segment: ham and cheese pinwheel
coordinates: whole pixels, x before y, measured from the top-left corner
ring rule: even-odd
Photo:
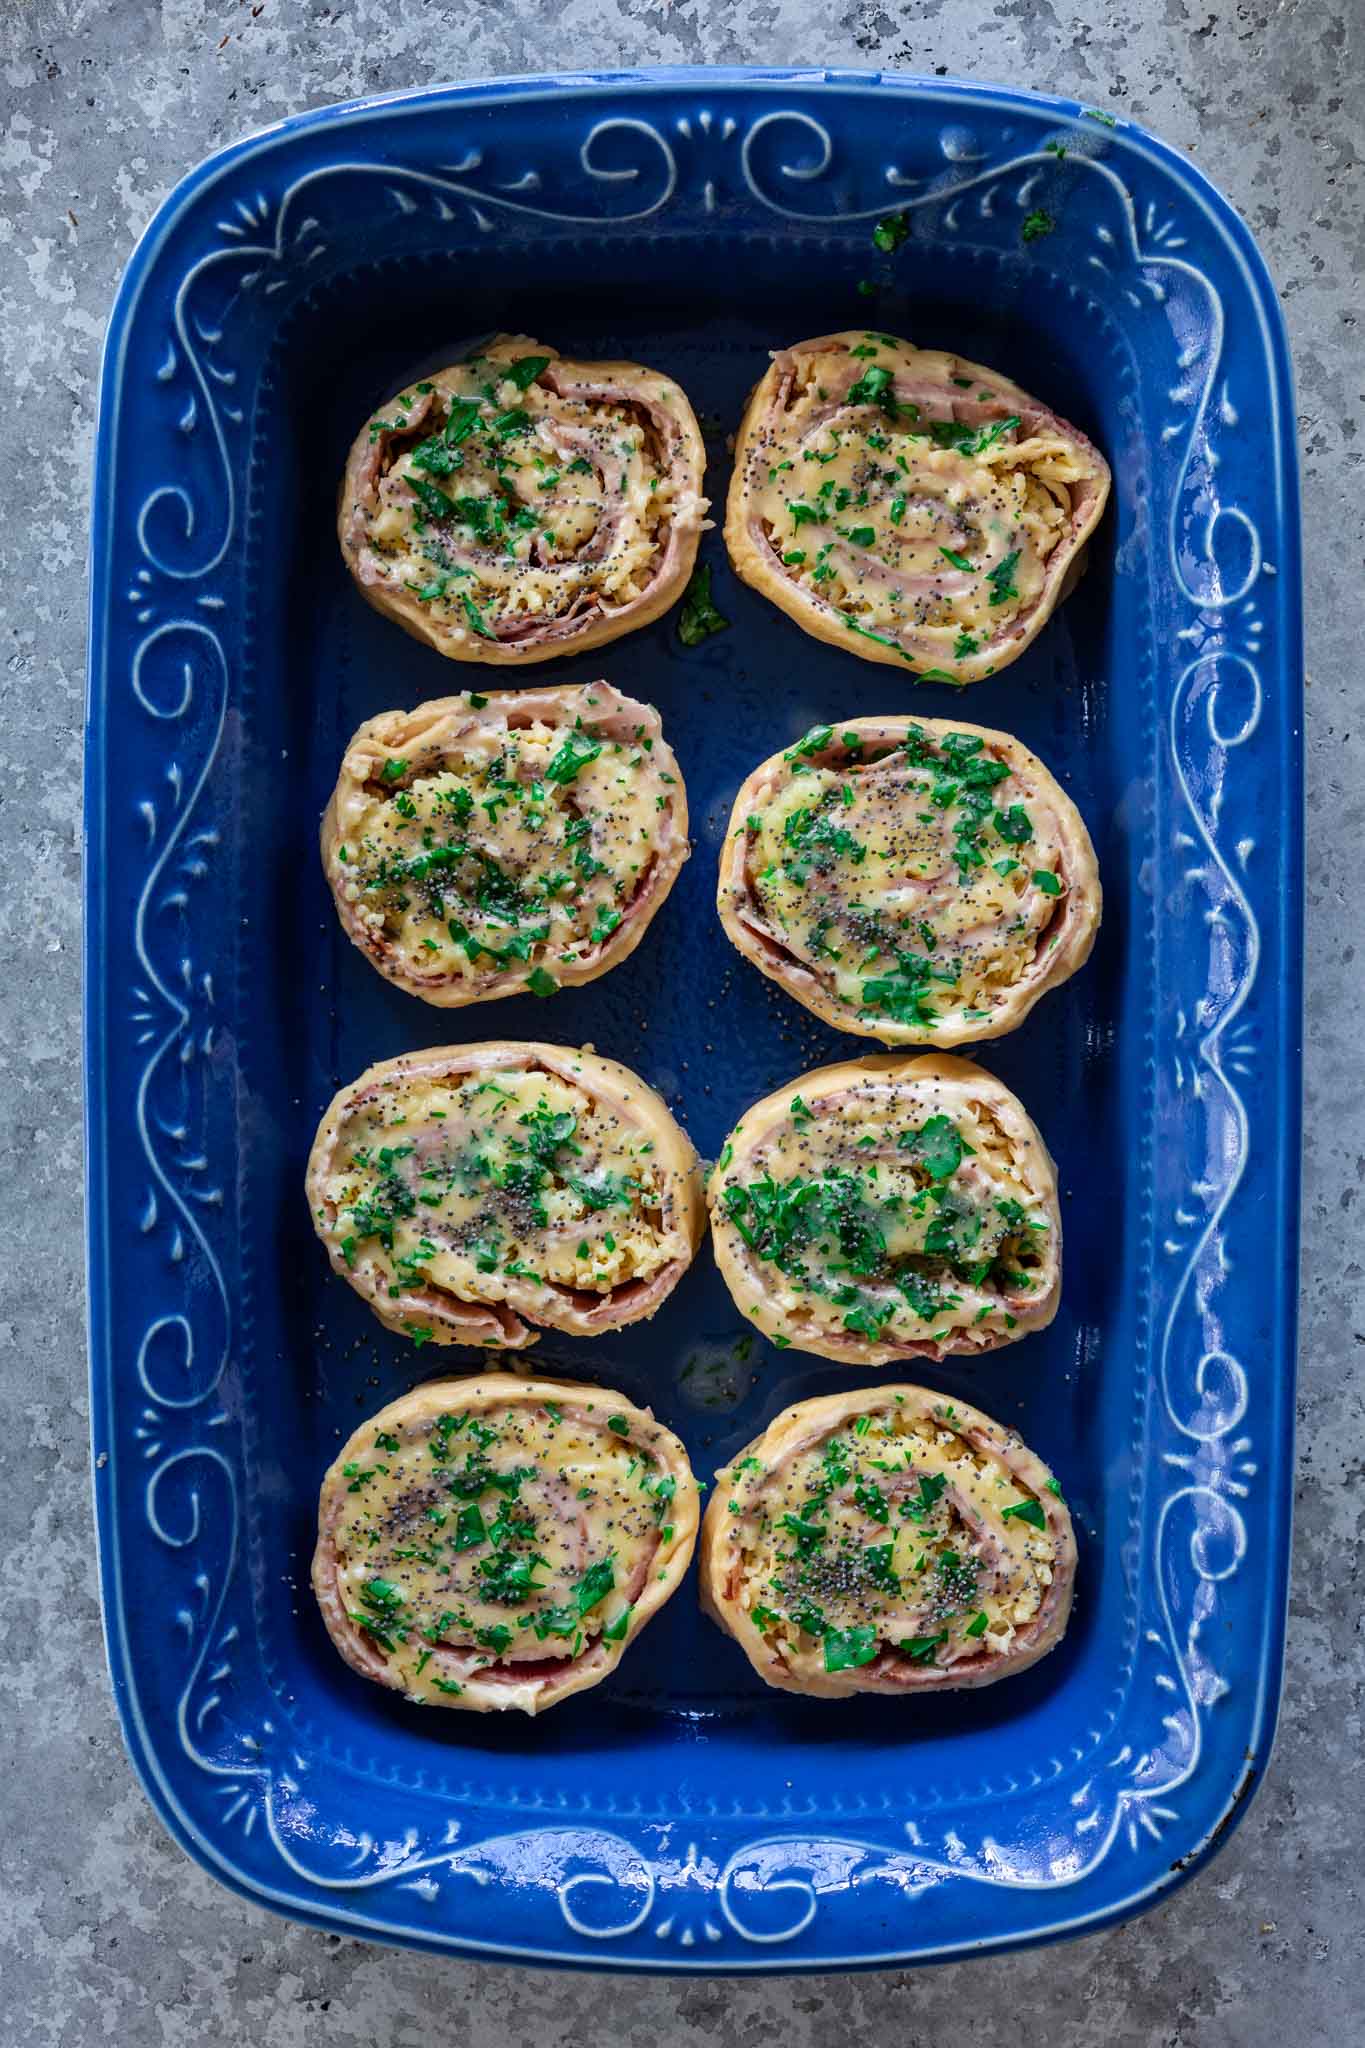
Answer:
[[[712,1173],[708,1193],[716,1260],[740,1312],[772,1340],[860,1367],[990,1350],[1048,1325],[1057,1310],[1061,1269],[1061,1232],[1053,1162],[1023,1106],[999,1080],[966,1060],[934,1054],[911,1059],[881,1053],[825,1067],[797,1079],[750,1109],[732,1132]]]
[[[699,1494],[682,1445],[670,1432],[619,1394],[591,1385],[493,1375],[428,1384],[387,1406],[355,1432],[323,1479],[312,1581],[326,1627],[342,1657],[358,1672],[420,1703],[477,1711],[516,1709],[534,1714],[610,1675],[628,1645],[677,1588],[693,1555]]]
[[[705,516],[703,443],[691,406],[672,378],[633,363],[573,363],[526,336],[499,336],[468,358],[404,388],[372,417],[353,443],[340,490],[338,530],[344,558],[366,600],[445,656],[458,660],[523,665],[601,645],[658,617],[681,596],[690,574]]]
[[[1101,891],[1092,844],[1078,811],[1037,757],[1009,735],[972,726],[888,716],[815,728],[792,748],[760,765],[740,788],[721,857],[717,903],[724,929],[738,949],[809,1009],[837,1028],[892,1044],[954,1045],[998,1036],[1019,1024],[1042,994],[1074,973],[1088,957],[1100,919]]]
[[[1071,1520],[1056,1479],[1016,1435],[974,1409],[912,1385],[894,1385],[806,1401],[786,1409],[717,1479],[701,1532],[701,1597],[704,1608],[740,1645],[759,1675],[772,1687],[831,1699],[867,1692],[898,1694],[985,1685],[1029,1667],[1060,1641],[1069,1616],[1077,1557]]]
[[[1109,490],[1109,466],[1084,435],[1005,378],[978,364],[877,333],[845,332],[780,349],[752,394],[738,436],[724,537],[737,572],[815,636],[838,643],[869,660],[902,664],[920,675],[963,685],[986,677],[1022,654],[1081,570],[1081,550],[1102,514]]]
[[[322,1118],[308,1163],[307,1193],[314,1224],[334,1267],[365,1298],[380,1320],[416,1341],[520,1349],[534,1343],[543,1327],[583,1337],[597,1335],[653,1315],[687,1269],[706,1226],[699,1165],[692,1146],[658,1095],[625,1067],[585,1050],[504,1041],[438,1048],[379,1063],[338,1093]]]
[[[686,795],[656,711],[601,682],[449,698],[372,718],[352,738],[322,824],[322,860],[345,931],[382,973],[433,1004],[452,1007],[521,992],[543,994],[602,975],[634,951],[688,856]]]

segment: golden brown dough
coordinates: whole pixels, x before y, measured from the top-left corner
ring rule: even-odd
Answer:
[[[595,979],[633,953],[688,857],[686,796],[681,774],[655,709],[598,682],[457,696],[371,718],[352,738],[321,827],[322,860],[344,930],[381,973],[432,1004],[455,1007],[530,990],[541,995]]]
[[[954,722],[883,716],[820,727],[754,770],[739,791],[721,855],[717,902],[724,929],[739,951],[814,1013],[837,1028],[892,1044],[954,1045],[996,1037],[1018,1026],[1042,994],[1070,977],[1088,958],[1101,917],[1101,889],[1093,848],[1081,816],[1039,759],[1009,734]]]
[[[338,533],[344,559],[365,599],[452,660],[523,666],[596,647],[651,622],[678,600],[688,582],[706,512],[703,444],[691,406],[671,376],[624,362],[576,363],[526,336],[500,335],[468,357],[403,389],[371,418],[352,445],[339,495]]]
[[[659,1096],[627,1068],[584,1049],[496,1041],[438,1048],[378,1063],[338,1093],[322,1118],[307,1167],[307,1191],[313,1222],[333,1264],[386,1324],[415,1341],[518,1349],[532,1345],[544,1328],[591,1337],[653,1315],[682,1276],[705,1230],[705,1213],[696,1151]]]
[[[341,1656],[358,1672],[416,1702],[475,1711],[539,1711],[608,1677],[633,1639],[678,1587],[692,1558],[699,1493],[678,1438],[619,1393],[582,1383],[497,1374],[426,1384],[389,1405],[355,1431],[323,1479],[312,1581],[325,1624]]]
[[[1016,1434],[960,1401],[902,1383],[801,1402],[783,1411],[717,1478],[702,1526],[700,1591],[704,1610],[738,1643],[766,1684],[827,1699],[867,1692],[898,1694],[986,1685],[1025,1669],[1052,1649],[1065,1631],[1072,1599],[1077,1547],[1059,1484]]]
[[[907,1058],[880,1053],[831,1065],[799,1077],[749,1110],[732,1132],[711,1175],[708,1193],[716,1261],[741,1314],[773,1340],[859,1367],[990,1350],[1045,1327],[1056,1313],[1061,1281],[1061,1232],[1054,1166],[1035,1126],[1005,1084],[971,1062],[945,1054]]]
[[[1083,550],[1105,507],[1111,474],[1103,458],[1082,433],[997,372],[971,361],[874,332],[847,331],[779,349],[750,397],[739,431],[725,526],[726,545],[737,572],[812,634],[870,660],[906,667],[917,675],[963,685],[990,675],[1022,654],[1081,572]]]

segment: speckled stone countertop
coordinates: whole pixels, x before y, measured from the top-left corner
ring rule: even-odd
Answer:
[[[1365,675],[1360,658],[1365,526],[1362,367],[1364,16],[1355,0],[835,0],[585,0],[213,0],[10,0],[0,13],[0,430],[12,510],[0,528],[0,920],[5,1239],[0,1269],[0,1715],[0,2044],[202,2048],[628,2041],[816,2048],[834,2040],[1074,2048],[1280,2048],[1285,2041],[1359,2041],[1365,1988],[1360,1839],[1365,1800],[1362,1630],[1365,1086],[1357,948],[1365,934]],[[1309,867],[1306,1237],[1296,1554],[1286,1701],[1274,1767],[1244,1826],[1203,1875],[1146,1918],[1064,1948],[919,1972],[736,1983],[571,1977],[431,1960],[322,1936],[241,1903],[189,1863],[154,1820],[125,1760],[104,1672],[89,1501],[79,1125],[79,787],[87,498],[100,340],[116,281],[136,237],[167,188],[202,155],[281,115],[344,97],[468,76],[655,62],[767,60],[943,73],[1054,88],[1145,122],[1194,156],[1252,223],[1282,293],[1296,358],[1307,515]]]

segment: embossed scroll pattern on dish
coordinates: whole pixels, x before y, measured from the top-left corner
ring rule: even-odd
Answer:
[[[119,1527],[132,1513],[132,1453],[145,1532],[176,1568],[175,1657],[157,1675],[129,1671],[117,1602],[108,1625],[129,1730],[162,1809],[214,1870],[290,1911],[433,1945],[458,1945],[462,1888],[536,1877],[538,1902],[511,1952],[656,1966],[782,1966],[872,1958],[852,1931],[866,1887],[891,1904],[891,1954],[913,1953],[918,1903],[942,1886],[1070,1892],[1116,1858],[1134,1861],[1133,1893],[1150,1884],[1152,1838],[1180,1837],[1181,1802],[1227,1684],[1218,1625],[1224,1590],[1244,1566],[1265,1451],[1247,1415],[1256,1364],[1225,1335],[1231,1301],[1229,1212],[1247,1166],[1250,1118],[1243,1087],[1257,1050],[1242,1021],[1259,973],[1252,807],[1238,795],[1239,761],[1258,731],[1268,679],[1294,652],[1274,640],[1261,512],[1221,499],[1218,474],[1257,398],[1255,351],[1226,363],[1227,280],[1249,293],[1224,215],[1140,141],[1070,120],[1020,122],[1023,96],[924,94],[919,119],[936,122],[941,160],[932,176],[904,175],[893,162],[847,205],[843,135],[853,104],[807,80],[765,88],[721,76],[623,100],[583,93],[569,156],[545,128],[543,161],[506,185],[459,138],[460,95],[449,95],[448,168],[369,161],[343,126],[307,172],[279,184],[268,146],[219,174],[197,252],[178,277],[155,373],[188,466],[157,477],[134,510],[138,561],[111,596],[132,654],[107,674],[111,705],[141,716],[141,779],[111,801],[136,807],[144,852],[132,934],[139,980],[107,1028],[137,1049],[135,1125],[145,1185],[137,1215],[103,1219],[112,1257],[147,1263],[150,1315],[120,1374],[114,1435]],[[1169,503],[1150,505],[1152,566],[1178,605],[1179,660],[1156,678],[1169,751],[1155,768],[1171,792],[1163,826],[1184,870],[1181,929],[1164,942],[1152,1081],[1171,1118],[1163,1142],[1187,1160],[1178,1189],[1152,1189],[1155,1390],[1144,1426],[1155,1457],[1133,1503],[1153,1590],[1128,1684],[1154,1734],[1142,1748],[1127,1742],[1118,1712],[1088,1752],[1024,1767],[992,1814],[963,1829],[947,1811],[862,1828],[832,1816],[679,1817],[666,1839],[623,1812],[609,1825],[529,1807],[524,1826],[489,1835],[455,1806],[443,1825],[378,1839],[358,1824],[326,1834],[308,1826],[310,1763],[283,1713],[239,1721],[232,1708],[234,1672],[255,1658],[242,1420],[226,1394],[248,1314],[225,1281],[224,1249],[235,1230],[232,1166],[199,1143],[213,1093],[228,1086],[219,1033],[232,1030],[231,942],[188,912],[232,883],[225,867],[223,760],[253,365],[233,357],[232,320],[247,296],[289,305],[326,249],[325,215],[339,190],[402,219],[429,215],[475,243],[512,219],[568,228],[646,221],[684,226],[736,208],[757,231],[783,223],[864,223],[899,207],[943,237],[988,243],[1042,202],[1057,162],[1042,143],[1063,132],[1090,212],[1068,247],[1163,360],[1168,409],[1160,432],[1177,458]],[[1058,1835],[1015,1828],[1018,1795],[1047,1773],[1067,1780],[1067,1827]],[[266,1875],[243,1876],[236,1841],[269,1842]],[[163,1758],[153,1723],[170,1722],[183,1771]],[[1073,1913],[1064,1895],[1050,1903],[1056,1925]]]

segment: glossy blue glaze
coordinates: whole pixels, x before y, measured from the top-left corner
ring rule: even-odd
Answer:
[[[109,1660],[131,1754],[166,1825],[208,1869],[252,1897],[320,1925],[437,1949],[630,1969],[783,1970],[927,1959],[1090,1929],[1150,1902],[1208,1853],[1267,1759],[1279,1682],[1289,1520],[1296,1266],[1301,887],[1299,558],[1290,382],[1277,306],[1254,246],[1223,200],[1161,143],[1056,100],[911,79],[704,71],[470,85],[287,121],[202,165],[164,204],[123,279],[104,363],[95,500],[88,759],[88,1056],[92,1415]],[[1113,463],[1116,490],[1084,583],[1021,662],[970,692],[963,715],[1020,734],[1062,776],[1094,835],[1107,894],[1104,930],[1088,969],[982,1057],[1020,1092],[1060,1162],[1067,1258],[1063,1308],[1051,1330],[932,1382],[1017,1425],[1061,1476],[1079,1522],[1080,1594],[1064,1646],[1027,1675],[977,1695],[831,1705],[770,1694],[682,1590],[607,1685],[534,1722],[417,1710],[352,1676],[327,1644],[306,1586],[320,1473],[358,1418],[433,1370],[329,1274],[306,1217],[300,1175],[317,1116],[335,1087],[374,1059],[454,1036],[545,1036],[618,1055],[663,1089],[705,1155],[759,1093],[852,1045],[814,1023],[729,950],[713,913],[716,849],[741,776],[816,720],[908,707],[943,717],[961,700],[814,642],[733,578],[716,535],[703,544],[731,630],[687,651],[669,620],[548,675],[611,680],[658,703],[690,786],[696,854],[637,955],[591,989],[442,1016],[386,985],[337,933],[314,839],[344,740],[363,716],[475,683],[366,608],[347,582],[332,535],[333,491],[350,437],[373,404],[483,331],[524,328],[574,355],[626,354],[678,377],[704,419],[718,505],[730,432],[770,345],[865,322],[995,364],[1091,432]],[[657,1321],[591,1347],[544,1341],[535,1362],[616,1384],[684,1432],[702,1477],[791,1400],[843,1385],[840,1370],[746,1337],[706,1252]],[[894,259],[876,254],[871,223],[903,206],[913,231]],[[1040,208],[1056,227],[1025,244],[1021,221]]]

